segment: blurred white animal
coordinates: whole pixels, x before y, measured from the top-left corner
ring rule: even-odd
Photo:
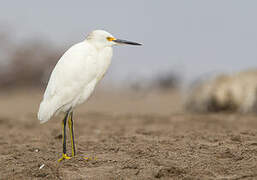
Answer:
[[[250,70],[241,72],[231,75],[220,75],[214,78],[207,80],[195,85],[189,94],[186,98],[185,103],[185,107],[187,110],[199,112],[204,112],[233,111],[237,111],[242,113],[253,112],[257,112],[256,106],[257,104],[257,70]]]

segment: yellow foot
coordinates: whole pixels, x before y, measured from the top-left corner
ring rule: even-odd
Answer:
[[[84,157],[84,160],[88,160],[86,161],[93,160],[97,160],[97,157]]]
[[[72,158],[66,155],[68,154],[62,154],[62,157],[57,161],[60,162],[65,159],[70,159]]]

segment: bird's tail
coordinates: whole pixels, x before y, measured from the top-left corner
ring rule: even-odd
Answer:
[[[41,124],[47,122],[54,114],[56,110],[54,107],[51,106],[54,105],[45,100],[43,100],[40,105],[38,113],[38,118]]]

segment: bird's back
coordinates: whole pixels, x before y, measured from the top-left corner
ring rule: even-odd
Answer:
[[[95,49],[86,41],[73,45],[69,50],[67,50],[58,62],[55,67],[52,73],[50,78],[42,101],[39,108],[38,117],[41,123],[48,121],[54,114],[60,111],[66,111],[71,107],[73,102],[83,91],[86,86],[97,77],[96,63],[97,59],[96,55],[97,53]]]

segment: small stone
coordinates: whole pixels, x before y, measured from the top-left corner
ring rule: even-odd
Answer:
[[[42,164],[39,168],[39,170],[43,168],[45,165],[46,164]]]

